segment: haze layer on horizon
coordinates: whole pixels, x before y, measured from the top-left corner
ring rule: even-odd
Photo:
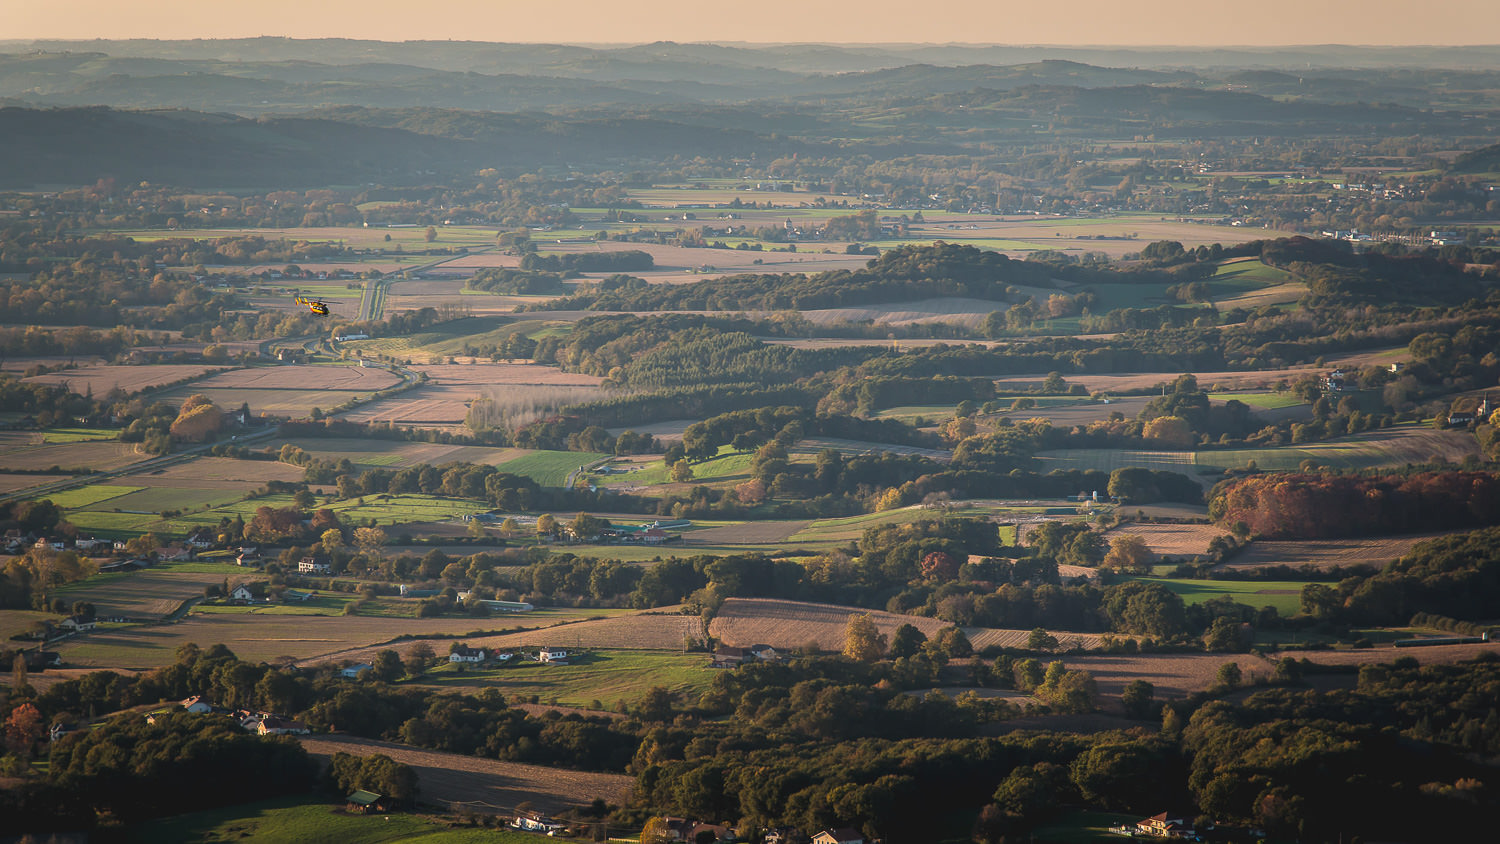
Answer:
[[[557,5],[533,0],[456,0],[424,6],[390,0],[259,0],[253,3],[205,3],[200,0],[52,0],[46,3],[14,3],[7,13],[3,39],[180,39],[273,36],[321,38],[619,44],[667,40],[685,42],[892,44],[937,43],[1035,45],[1250,47],[1322,44],[1381,45],[1468,45],[1500,43],[1500,4],[1490,0],[1439,0],[1416,9],[1395,0],[1268,0],[1248,6],[1185,0],[1075,0],[1050,6],[1004,0],[927,0],[918,4],[885,0],[767,0],[743,6],[704,3],[699,0],[567,0]]]

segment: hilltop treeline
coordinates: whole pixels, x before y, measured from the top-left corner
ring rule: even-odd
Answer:
[[[1251,476],[1221,483],[1210,496],[1210,515],[1224,524],[1244,523],[1252,534],[1270,539],[1305,539],[1379,535],[1478,527],[1500,523],[1500,479],[1487,471],[1427,472],[1409,476],[1367,477],[1280,473]]]

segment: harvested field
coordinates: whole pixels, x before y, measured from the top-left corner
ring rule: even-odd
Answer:
[[[540,629],[469,640],[470,646],[490,648],[517,648],[525,646],[560,645],[591,648],[682,651],[686,637],[702,638],[701,619],[695,615],[681,615],[667,607],[647,612],[588,620]]]
[[[168,564],[138,572],[97,575],[81,583],[61,588],[57,591],[70,601],[88,601],[94,604],[100,616],[114,616],[145,620],[163,618],[175,612],[185,601],[202,598],[205,585],[221,585],[228,576],[232,585],[248,578],[249,572],[228,566],[199,566],[181,567]],[[211,571],[194,569],[216,569]]]
[[[708,545],[761,544],[786,542],[809,525],[811,521],[755,521],[702,529],[683,534],[683,545]]]
[[[32,487],[42,485],[69,477],[64,475],[30,474],[18,474],[0,473],[0,494],[18,491]]]
[[[844,632],[851,615],[869,614],[883,634],[890,638],[902,624],[911,624],[929,637],[952,624],[942,620],[843,606],[770,599],[731,598],[725,601],[710,625],[710,633],[727,644],[744,647],[759,643],[769,644],[780,649],[793,649],[815,643],[820,650],[841,651],[844,641]],[[996,645],[1011,647],[1023,646],[1030,631],[983,628],[963,628],[976,649]],[[1096,634],[1054,633],[1060,640],[1077,639],[1085,647],[1097,647],[1101,638]]]
[[[1210,542],[1217,537],[1229,535],[1226,531],[1211,525],[1181,524],[1153,524],[1131,523],[1105,533],[1106,542],[1118,536],[1129,535],[1142,536],[1151,551],[1158,556],[1187,557],[1207,554]]]
[[[1248,683],[1253,675],[1269,676],[1274,669],[1274,661],[1248,654],[1144,654],[1140,655],[1109,655],[1067,656],[1061,657],[1068,668],[1087,670],[1094,676],[1102,696],[1118,697],[1129,682],[1139,679],[1153,683],[1157,699],[1180,698],[1213,685],[1220,667],[1228,662],[1236,662],[1240,666],[1244,680]]]
[[[611,434],[617,436],[627,430],[631,430],[643,434],[648,434],[666,443],[681,441],[685,429],[699,420],[693,419],[677,419],[648,424],[608,429]]]
[[[354,366],[285,365],[236,370],[216,375],[199,382],[196,386],[207,388],[247,390],[299,390],[315,384],[321,390],[371,392],[387,388],[400,382],[400,377],[385,369]]]
[[[465,641],[477,642],[513,634],[537,635],[533,631],[564,625],[563,630],[569,629],[569,623],[625,611],[593,609],[543,609],[520,614],[483,618],[445,618],[357,617],[364,624],[363,637],[338,632],[337,625],[327,626],[327,634],[338,634],[339,638],[325,637],[315,641],[332,642],[335,646],[318,649],[300,648],[310,653],[303,655],[288,650],[304,664],[370,661],[378,650],[389,647],[404,655],[425,635],[466,635]],[[447,638],[427,641],[438,652],[446,652],[450,642]],[[352,622],[354,617],[307,619],[317,621]],[[389,644],[393,637],[408,633],[412,638]],[[275,620],[275,616],[259,616],[263,620]],[[223,616],[219,618],[246,618],[251,616]],[[337,647],[340,641],[346,642],[343,647]],[[561,643],[572,645],[570,640]]]
[[[1273,662],[1287,656],[1300,660],[1304,657],[1315,663],[1325,665],[1346,665],[1387,664],[1398,658],[1410,657],[1425,665],[1448,664],[1473,659],[1485,653],[1500,654],[1500,643],[1485,643],[1399,648],[1390,646],[1345,650],[1310,651],[1298,650],[1275,652],[1267,655]]]
[[[843,648],[845,628],[851,615],[869,614],[883,634],[890,638],[902,624],[912,624],[929,637],[951,624],[940,620],[844,606],[769,599],[732,598],[725,601],[710,625],[710,634],[730,645],[744,647],[759,643],[769,644],[780,649],[793,649],[815,643],[820,650],[839,651]]]
[[[400,635],[460,634],[515,625],[515,620],[462,618],[340,617],[215,613],[192,615],[170,624],[104,628],[72,639],[57,648],[70,665],[146,669],[172,664],[176,647],[189,642],[205,645],[223,643],[242,659],[268,662],[284,655],[300,661],[325,662],[342,653],[372,651]],[[544,623],[555,623],[557,616],[550,616]]]
[[[411,367],[428,375],[428,383],[393,397],[370,403],[343,415],[351,421],[388,421],[399,424],[421,426],[454,426],[463,424],[472,401],[481,396],[524,396],[529,389],[535,388],[550,395],[553,388],[570,388],[566,398],[571,401],[584,401],[598,396],[597,386],[602,379],[594,376],[562,372],[558,367],[524,364],[483,364],[448,364]]]
[[[151,486],[201,486],[208,482],[208,488],[246,489],[245,483],[263,484],[269,481],[300,481],[304,473],[302,468],[281,462],[213,457],[200,457],[167,467],[158,474],[126,476],[121,482],[130,483],[142,483],[149,476]]]
[[[529,802],[542,811],[558,812],[571,808],[585,808],[597,798],[616,805],[625,802],[633,783],[633,778],[622,774],[591,773],[515,763],[414,748],[408,745],[340,735],[302,737],[300,741],[309,753],[324,760],[339,752],[363,756],[381,753],[417,771],[424,801],[442,804],[463,804],[476,811],[494,813],[513,810],[518,803]]]
[[[1109,472],[1119,468],[1135,466],[1151,469],[1177,472],[1198,478],[1193,462],[1194,453],[1189,451],[1154,451],[1123,449],[1070,449],[1038,452],[1036,456],[1039,464],[1038,471],[1044,473],[1054,470],[1094,470]],[[1207,486],[1218,480],[1216,471],[1214,478],[1198,479]]]
[[[86,441],[82,442],[39,445],[9,446],[0,442],[0,465],[13,470],[46,470],[55,466],[64,469],[86,469],[94,471],[105,471],[120,468],[147,458],[135,451],[135,445],[110,441]]]
[[[150,388],[179,381],[186,378],[195,378],[221,368],[195,364],[133,365],[105,365],[89,366],[25,378],[26,382],[65,386],[82,395],[91,389],[93,395],[102,397],[117,387],[128,393],[133,393]]]
[[[1291,541],[1255,541],[1245,551],[1215,568],[1220,569],[1249,569],[1282,565],[1306,568],[1327,569],[1337,566],[1344,567],[1365,565],[1382,568],[1388,563],[1408,553],[1418,542],[1446,535],[1441,533],[1393,537],[1357,538],[1333,540]]]
[[[1009,648],[1025,648],[1031,630],[1025,630],[976,627],[962,628],[976,650],[994,646]],[[1102,638],[1100,634],[1057,631],[1048,631],[1058,639],[1062,649],[1069,650],[1076,646],[1090,650],[1096,649],[1102,645]]]

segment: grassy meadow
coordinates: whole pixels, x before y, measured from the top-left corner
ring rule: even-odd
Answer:
[[[411,683],[469,692],[495,688],[506,695],[536,696],[544,703],[588,708],[597,700],[610,707],[617,701],[635,702],[652,687],[660,686],[694,699],[708,689],[716,672],[708,667],[709,655],[702,653],[673,653],[657,651],[599,650],[587,652],[567,665],[546,665],[524,660],[514,665],[492,669],[459,669],[449,663]],[[556,631],[553,646],[569,647],[567,628]]]

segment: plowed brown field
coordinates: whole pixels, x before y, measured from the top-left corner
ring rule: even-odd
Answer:
[[[475,811],[490,813],[510,811],[523,802],[529,802],[542,811],[553,812],[588,806],[596,797],[615,804],[623,803],[634,781],[627,775],[584,772],[515,763],[416,748],[406,745],[341,735],[303,737],[299,740],[310,754],[325,760],[339,751],[365,757],[379,753],[412,767],[417,773],[421,801],[440,805],[459,804]]]
[[[724,603],[710,625],[711,634],[728,645],[744,647],[761,643],[785,650],[812,644],[825,651],[837,651],[843,648],[845,628],[851,615],[869,614],[882,634],[889,639],[902,624],[911,624],[929,637],[952,624],[942,620],[843,606],[770,599],[731,598]],[[1023,646],[1030,631],[971,627],[963,629],[976,649],[994,645],[1013,647]],[[1083,647],[1092,648],[1099,646],[1100,638],[1097,634],[1064,633],[1053,633],[1061,640],[1077,640]]]

